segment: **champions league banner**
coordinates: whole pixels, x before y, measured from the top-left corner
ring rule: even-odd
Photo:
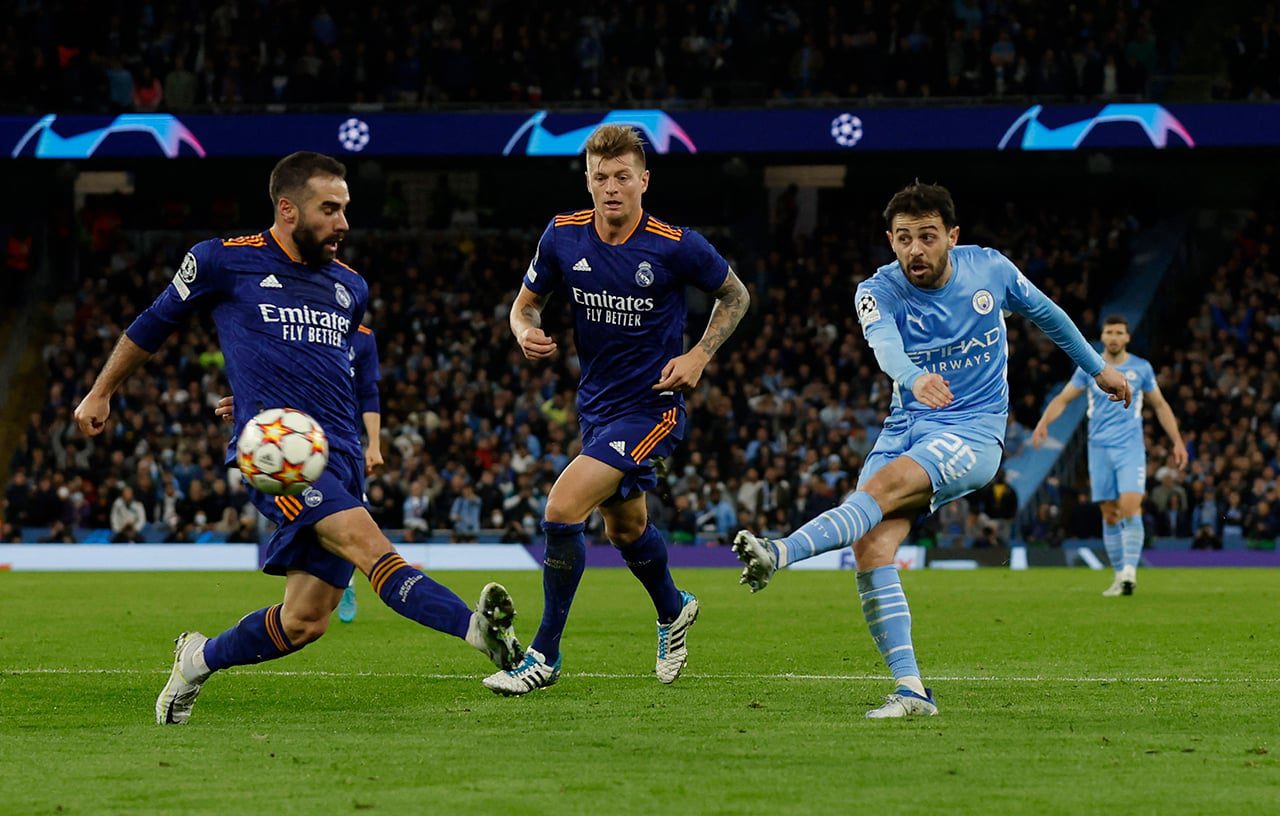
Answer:
[[[580,153],[590,132],[603,123],[629,124],[639,129],[656,154],[825,153],[834,158],[858,152],[917,151],[1064,151],[1098,149],[1172,150],[1280,146],[1280,104],[1232,104],[1164,105],[1146,104],[935,108],[851,108],[670,111],[634,109],[587,113],[534,112],[193,115],[152,114],[0,116],[0,155],[14,159],[35,159],[275,157],[297,150],[312,150],[339,156],[572,156]]]

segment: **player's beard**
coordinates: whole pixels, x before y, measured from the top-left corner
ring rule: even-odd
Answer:
[[[900,258],[900,264],[910,282],[919,288],[929,289],[936,288],[945,273],[949,259],[949,252],[944,254],[936,264],[930,263],[926,257],[922,260],[930,269],[921,277],[911,269],[912,264],[917,262],[910,259],[904,261]]]
[[[300,220],[294,229],[292,237],[303,262],[310,266],[322,266],[334,260],[336,254],[325,247],[325,243],[341,239],[333,234],[322,238],[316,234],[316,230]]]

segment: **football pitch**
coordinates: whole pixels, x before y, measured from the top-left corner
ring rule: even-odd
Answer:
[[[385,609],[362,581],[360,617],[349,627],[334,621],[326,638],[285,660],[218,673],[206,684],[188,726],[155,726],[152,706],[170,668],[172,639],[186,627],[214,634],[248,611],[278,601],[280,580],[249,573],[87,574],[0,573],[0,813],[541,814],[564,813],[1274,813],[1280,798],[1280,579],[1267,570],[1145,570],[1134,598],[1102,599],[1109,573],[1059,569],[905,573],[918,656],[942,712],[937,718],[869,722],[862,715],[891,689],[858,611],[852,573],[799,572],[780,575],[766,591],[752,597],[729,570],[681,570],[676,580],[702,600],[685,676],[668,688],[655,681],[652,607],[638,583],[624,570],[587,571],[565,639],[565,673],[556,687],[521,698],[497,698],[479,684],[489,664],[463,643],[425,631]],[[436,573],[469,601],[488,578],[505,581],[523,610],[517,624],[523,641],[531,638],[542,606],[538,574]]]

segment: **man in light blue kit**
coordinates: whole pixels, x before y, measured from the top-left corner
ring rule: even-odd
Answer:
[[[1070,319],[997,250],[957,245],[959,234],[952,197],[944,187],[916,182],[895,194],[884,211],[888,239],[897,259],[858,286],[854,300],[858,318],[880,367],[895,382],[890,414],[861,472],[856,491],[840,505],[818,516],[784,539],[767,540],[743,529],[735,538],[734,550],[745,565],[741,579],[755,592],[765,587],[776,571],[817,554],[853,545],[858,568],[857,583],[864,616],[873,638],[894,677],[896,689],[868,718],[891,718],[938,713],[931,691],[921,681],[910,633],[911,617],[893,558],[916,517],[983,487],[994,477],[1000,463],[1008,410],[1006,309],[1029,317],[1115,400],[1129,404],[1129,382],[1090,347]]]
[[[1084,393],[1088,399],[1088,461],[1093,502],[1099,503],[1103,518],[1103,539],[1114,573],[1113,583],[1102,594],[1107,597],[1133,594],[1136,587],[1136,570],[1141,557],[1145,534],[1141,511],[1146,479],[1146,456],[1142,423],[1144,395],[1171,441],[1175,466],[1185,468],[1189,457],[1172,410],[1159,389],[1152,366],[1147,360],[1126,351],[1130,337],[1127,318],[1119,314],[1105,318],[1102,334],[1103,359],[1122,373],[1130,383],[1136,395],[1131,407],[1122,407],[1106,400],[1084,371],[1078,369],[1064,388],[1049,404],[1033,432],[1032,443],[1039,448],[1047,438],[1049,426],[1060,416],[1068,404]]]

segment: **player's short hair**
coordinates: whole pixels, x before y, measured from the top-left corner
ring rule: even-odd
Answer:
[[[298,151],[283,158],[276,164],[271,173],[269,183],[269,194],[274,207],[282,197],[293,197],[306,185],[310,178],[317,175],[332,176],[341,179],[345,178],[346,168],[343,163],[327,155],[309,151]]]
[[[921,217],[933,214],[939,215],[945,228],[949,230],[956,225],[956,217],[955,204],[949,191],[941,185],[921,183],[918,179],[896,193],[890,200],[883,213],[886,225],[891,230],[894,217],[899,214],[917,217]]]
[[[1126,316],[1122,314],[1114,313],[1106,316],[1103,321],[1103,327],[1120,324],[1124,326],[1127,333],[1129,330],[1129,322]]]
[[[590,156],[594,155],[606,159],[617,158],[629,153],[633,154],[638,158],[641,169],[647,165],[643,139],[637,130],[629,125],[613,124],[605,124],[597,128],[588,139],[585,145],[585,155]]]

